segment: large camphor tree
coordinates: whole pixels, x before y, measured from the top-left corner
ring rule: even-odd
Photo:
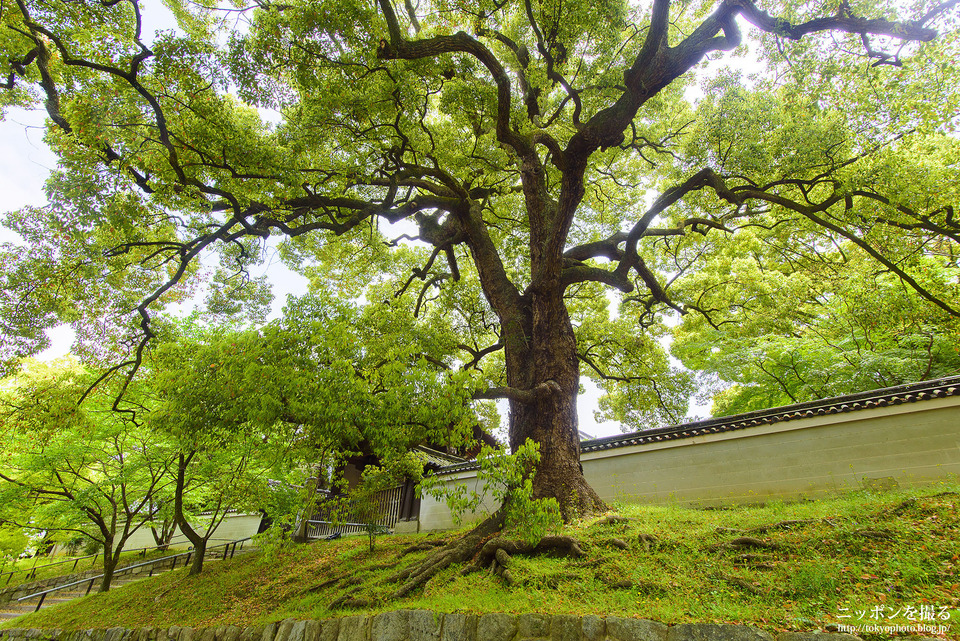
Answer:
[[[665,314],[698,314],[708,323],[737,322],[737,287],[720,296],[710,272],[713,258],[731,255],[790,285],[792,265],[842,263],[853,250],[939,310],[957,317],[958,172],[957,0],[897,4],[875,0],[652,2],[545,0],[260,0],[251,6],[169,2],[179,29],[154,33],[151,8],[136,0],[17,0],[4,4],[0,28],[4,105],[43,106],[49,116],[46,140],[61,160],[48,185],[50,205],[11,213],[3,222],[25,241],[5,248],[2,309],[4,359],[35,350],[43,343],[42,328],[65,319],[75,321],[86,358],[114,363],[114,376],[131,375],[150,343],[152,314],[206,276],[221,303],[241,290],[262,298],[262,284],[244,276],[270,237],[279,237],[286,262],[306,268],[316,284],[359,298],[362,284],[396,281],[395,298],[417,311],[447,303],[464,339],[445,366],[479,369],[490,386],[475,397],[510,399],[509,444],[538,443],[541,457],[534,481],[535,496],[556,498],[567,520],[604,507],[580,469],[576,406],[582,371],[604,383],[612,415],[636,413],[630,399],[649,398],[669,417],[685,402],[692,382],[672,370],[658,342]],[[749,55],[761,62],[755,75],[713,70],[708,62]],[[946,280],[926,279],[923,265],[933,260]],[[201,255],[220,253],[220,267],[199,264]],[[614,316],[607,309],[614,295],[622,303]]]

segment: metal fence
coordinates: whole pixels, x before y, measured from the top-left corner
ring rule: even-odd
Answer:
[[[183,567],[189,564],[194,551],[192,549],[186,552],[161,557],[136,564],[118,568],[114,572],[113,576],[117,577],[121,574],[149,568],[147,576],[152,576],[156,566],[169,562],[171,570],[175,569],[179,560],[183,558]],[[17,599],[17,604],[31,599],[38,598],[34,612],[40,609],[48,595],[57,592],[86,585],[84,596],[90,593],[96,582],[105,576],[101,574],[43,590]],[[250,541],[250,537],[206,548],[205,552],[207,558],[233,558],[238,548],[242,550],[245,542]],[[218,548],[223,548],[222,557]]]
[[[326,490],[317,490],[319,499],[312,518],[307,521],[306,535],[307,539],[315,539],[334,534],[341,534],[367,532],[372,526],[386,529],[393,528],[399,519],[402,502],[403,485],[377,492],[370,502],[360,506],[350,500],[348,496],[335,494]]]

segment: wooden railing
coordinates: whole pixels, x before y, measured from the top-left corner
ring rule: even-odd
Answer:
[[[341,534],[367,532],[372,527],[384,529],[393,528],[399,519],[402,502],[403,485],[377,492],[371,500],[361,508],[351,504],[349,498],[342,495],[336,495],[326,490],[318,490],[319,500],[312,518],[307,521],[306,535],[307,539],[315,539],[334,534]]]

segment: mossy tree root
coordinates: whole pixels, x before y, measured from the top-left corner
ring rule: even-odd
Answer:
[[[432,578],[452,565],[473,561],[463,569],[463,574],[490,567],[509,584],[513,583],[513,577],[506,569],[511,563],[511,555],[524,554],[549,554],[572,557],[583,557],[584,553],[576,539],[566,536],[546,536],[535,542],[498,536],[504,522],[503,513],[497,512],[460,539],[450,542],[429,555],[421,562],[398,572],[390,577],[391,582],[402,582],[401,586],[392,594],[391,599],[399,599],[422,587]]]

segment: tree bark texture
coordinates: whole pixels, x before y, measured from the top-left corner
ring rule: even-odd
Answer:
[[[112,538],[108,538],[104,541],[103,558],[104,569],[98,592],[105,592],[109,591],[119,557],[114,555],[113,546],[114,542]]]
[[[544,384],[548,385],[549,393],[538,394],[532,402],[510,401],[510,419],[509,429],[511,450],[515,451],[529,439],[539,444],[541,458],[533,480],[534,498],[554,498],[558,501],[564,520],[568,521],[606,509],[604,503],[584,478],[580,460],[577,402],[580,375],[576,341],[560,288],[545,294],[533,293],[525,315],[528,320],[520,337],[507,332],[506,350],[507,374],[510,386],[522,389],[535,389]]]
[[[186,470],[196,451],[187,456],[181,453],[178,460],[178,469],[175,499],[175,520],[181,531],[194,547],[194,555],[189,574],[194,576],[202,571],[207,541],[186,520],[183,509],[183,501],[186,485]]]

